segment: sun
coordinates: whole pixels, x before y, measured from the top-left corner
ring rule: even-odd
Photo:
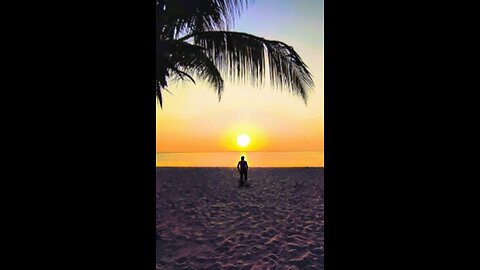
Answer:
[[[240,134],[239,136],[238,134],[237,140],[237,144],[242,147],[243,147],[247,146],[250,142],[250,137],[248,135],[244,134]]]

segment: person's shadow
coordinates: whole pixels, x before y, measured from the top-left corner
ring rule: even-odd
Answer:
[[[239,187],[240,188],[245,187],[246,188],[250,188],[251,186],[250,181],[249,181],[239,184],[238,188]]]
[[[244,181],[240,181],[239,185],[237,186],[240,188],[246,187],[246,188],[250,187],[250,183],[249,181],[245,181],[244,183]]]

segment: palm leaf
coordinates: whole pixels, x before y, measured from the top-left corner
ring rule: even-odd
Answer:
[[[156,82],[155,87],[156,96],[160,104],[161,108],[163,108],[163,102],[162,95],[161,90],[162,92],[162,87],[161,87],[159,82]]]
[[[177,67],[187,73],[194,74],[208,83],[212,85],[217,93],[220,101],[224,88],[224,82],[218,69],[212,61],[205,53],[205,49],[201,47],[184,42],[174,41],[172,47],[172,52],[171,61],[176,64]]]
[[[266,67],[268,64],[270,83],[275,87],[282,89],[287,89],[291,92],[301,96],[306,103],[308,97],[308,93],[314,86],[312,76],[306,65],[301,58],[292,47],[282,42],[268,40],[245,33],[220,31],[205,32],[193,33],[178,40],[184,41],[193,39],[193,43],[201,47],[205,48],[206,55],[213,60],[214,64],[221,70],[227,73],[231,78],[243,80],[243,82],[251,81],[255,85],[264,84],[266,73]]]
[[[235,16],[239,15],[244,8],[248,6],[248,0],[157,0],[156,9],[157,34],[164,39],[172,39],[177,38],[182,34],[188,34],[196,32],[215,30],[228,30],[234,23]]]
[[[213,86],[220,100],[224,89],[224,83],[221,74],[213,62],[205,53],[204,48],[195,45],[180,41],[170,40],[169,41],[157,42],[156,65],[157,63],[156,74],[156,79],[159,89],[157,89],[157,95],[162,107],[161,94],[162,90],[167,86],[167,78],[177,79],[181,80],[190,79],[194,84],[195,81],[190,74],[195,75]]]

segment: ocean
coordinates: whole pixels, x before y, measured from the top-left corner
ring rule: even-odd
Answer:
[[[250,167],[324,167],[324,151],[299,151],[297,152],[202,152],[180,153],[156,153],[156,167],[235,167],[243,154]]]

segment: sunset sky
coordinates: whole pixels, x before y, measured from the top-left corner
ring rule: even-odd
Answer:
[[[300,1],[286,0],[271,1],[267,0],[254,0],[237,20],[232,31],[245,32],[269,39],[282,41],[294,47],[310,69],[316,86],[309,96],[307,106],[300,97],[271,87],[267,84],[262,88],[255,88],[249,84],[235,84],[230,82],[228,77],[224,76],[225,90],[220,102],[213,88],[200,80],[196,80],[196,85],[188,81],[176,83],[170,81],[168,89],[172,94],[164,92],[164,105],[162,110],[157,103],[156,122],[156,152],[198,152],[221,151],[289,151],[324,150],[324,135],[323,46],[323,1],[313,0],[304,0]],[[244,148],[237,145],[238,134],[247,134],[250,138],[250,144]]]

